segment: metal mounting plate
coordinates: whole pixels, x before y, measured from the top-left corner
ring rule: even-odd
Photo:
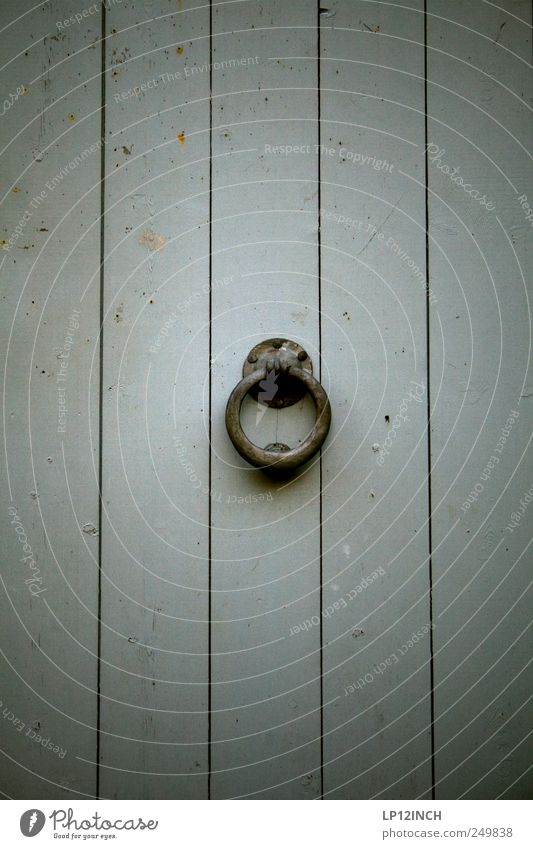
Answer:
[[[279,338],[272,338],[262,342],[252,348],[243,366],[243,378],[260,368],[267,367],[267,377],[250,391],[250,395],[262,405],[279,409],[293,405],[304,397],[306,390],[302,382],[292,378],[287,370],[289,366],[294,365],[312,374],[313,370],[312,363],[306,351],[297,343],[291,340]]]

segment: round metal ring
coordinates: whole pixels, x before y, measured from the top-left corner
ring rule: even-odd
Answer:
[[[319,382],[308,371],[291,365],[290,370],[291,376],[302,382],[312,398],[316,408],[316,418],[314,426],[306,438],[298,447],[285,451],[263,449],[251,442],[244,432],[240,420],[240,410],[245,397],[254,386],[266,378],[267,369],[263,367],[254,371],[242,379],[233,390],[227,402],[225,420],[229,437],[238,453],[253,466],[261,468],[273,467],[277,470],[286,470],[293,469],[305,463],[320,449],[328,434],[331,422],[331,408],[327,394]]]

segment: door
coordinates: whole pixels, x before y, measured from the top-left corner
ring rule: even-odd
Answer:
[[[2,190],[3,399],[2,748],[3,793],[14,798],[418,799],[527,797],[528,624],[530,380],[529,270],[533,197],[530,162],[530,3],[518,0],[506,4],[343,0],[204,3],[112,0],[83,9],[69,0],[44,5],[7,1],[4,16]],[[275,337],[302,347],[331,403],[332,427],[320,451],[290,476],[266,474],[236,453],[225,426],[225,406],[253,346]],[[314,424],[315,408],[308,394],[282,409],[246,397],[240,414],[251,442],[299,447]]]

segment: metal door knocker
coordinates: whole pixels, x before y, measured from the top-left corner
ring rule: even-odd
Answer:
[[[327,394],[321,385],[313,376],[312,363],[306,351],[294,341],[282,339],[268,339],[255,346],[248,355],[243,367],[243,378],[233,390],[228,400],[225,417],[228,434],[237,452],[253,466],[278,470],[290,470],[302,465],[318,452],[327,437],[331,422],[331,409]],[[295,449],[281,443],[268,444],[265,448],[261,448],[250,441],[243,431],[240,420],[240,412],[245,396],[249,393],[261,404],[269,407],[282,408],[293,405],[303,397],[307,391],[311,394],[316,410],[316,417],[314,426],[303,442]]]

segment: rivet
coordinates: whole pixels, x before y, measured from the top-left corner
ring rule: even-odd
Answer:
[[[257,362],[258,358],[256,354],[250,353],[247,358],[249,363],[253,363]]]
[[[283,344],[283,340],[279,340],[279,339],[273,341],[273,347],[277,349],[279,349],[281,348]]]
[[[299,361],[303,361],[307,359],[308,356],[306,351],[304,350],[303,350],[299,352],[297,356]]]
[[[281,443],[271,443],[265,446],[265,451],[272,451],[278,453],[283,453],[291,450],[289,446],[285,444]]]

